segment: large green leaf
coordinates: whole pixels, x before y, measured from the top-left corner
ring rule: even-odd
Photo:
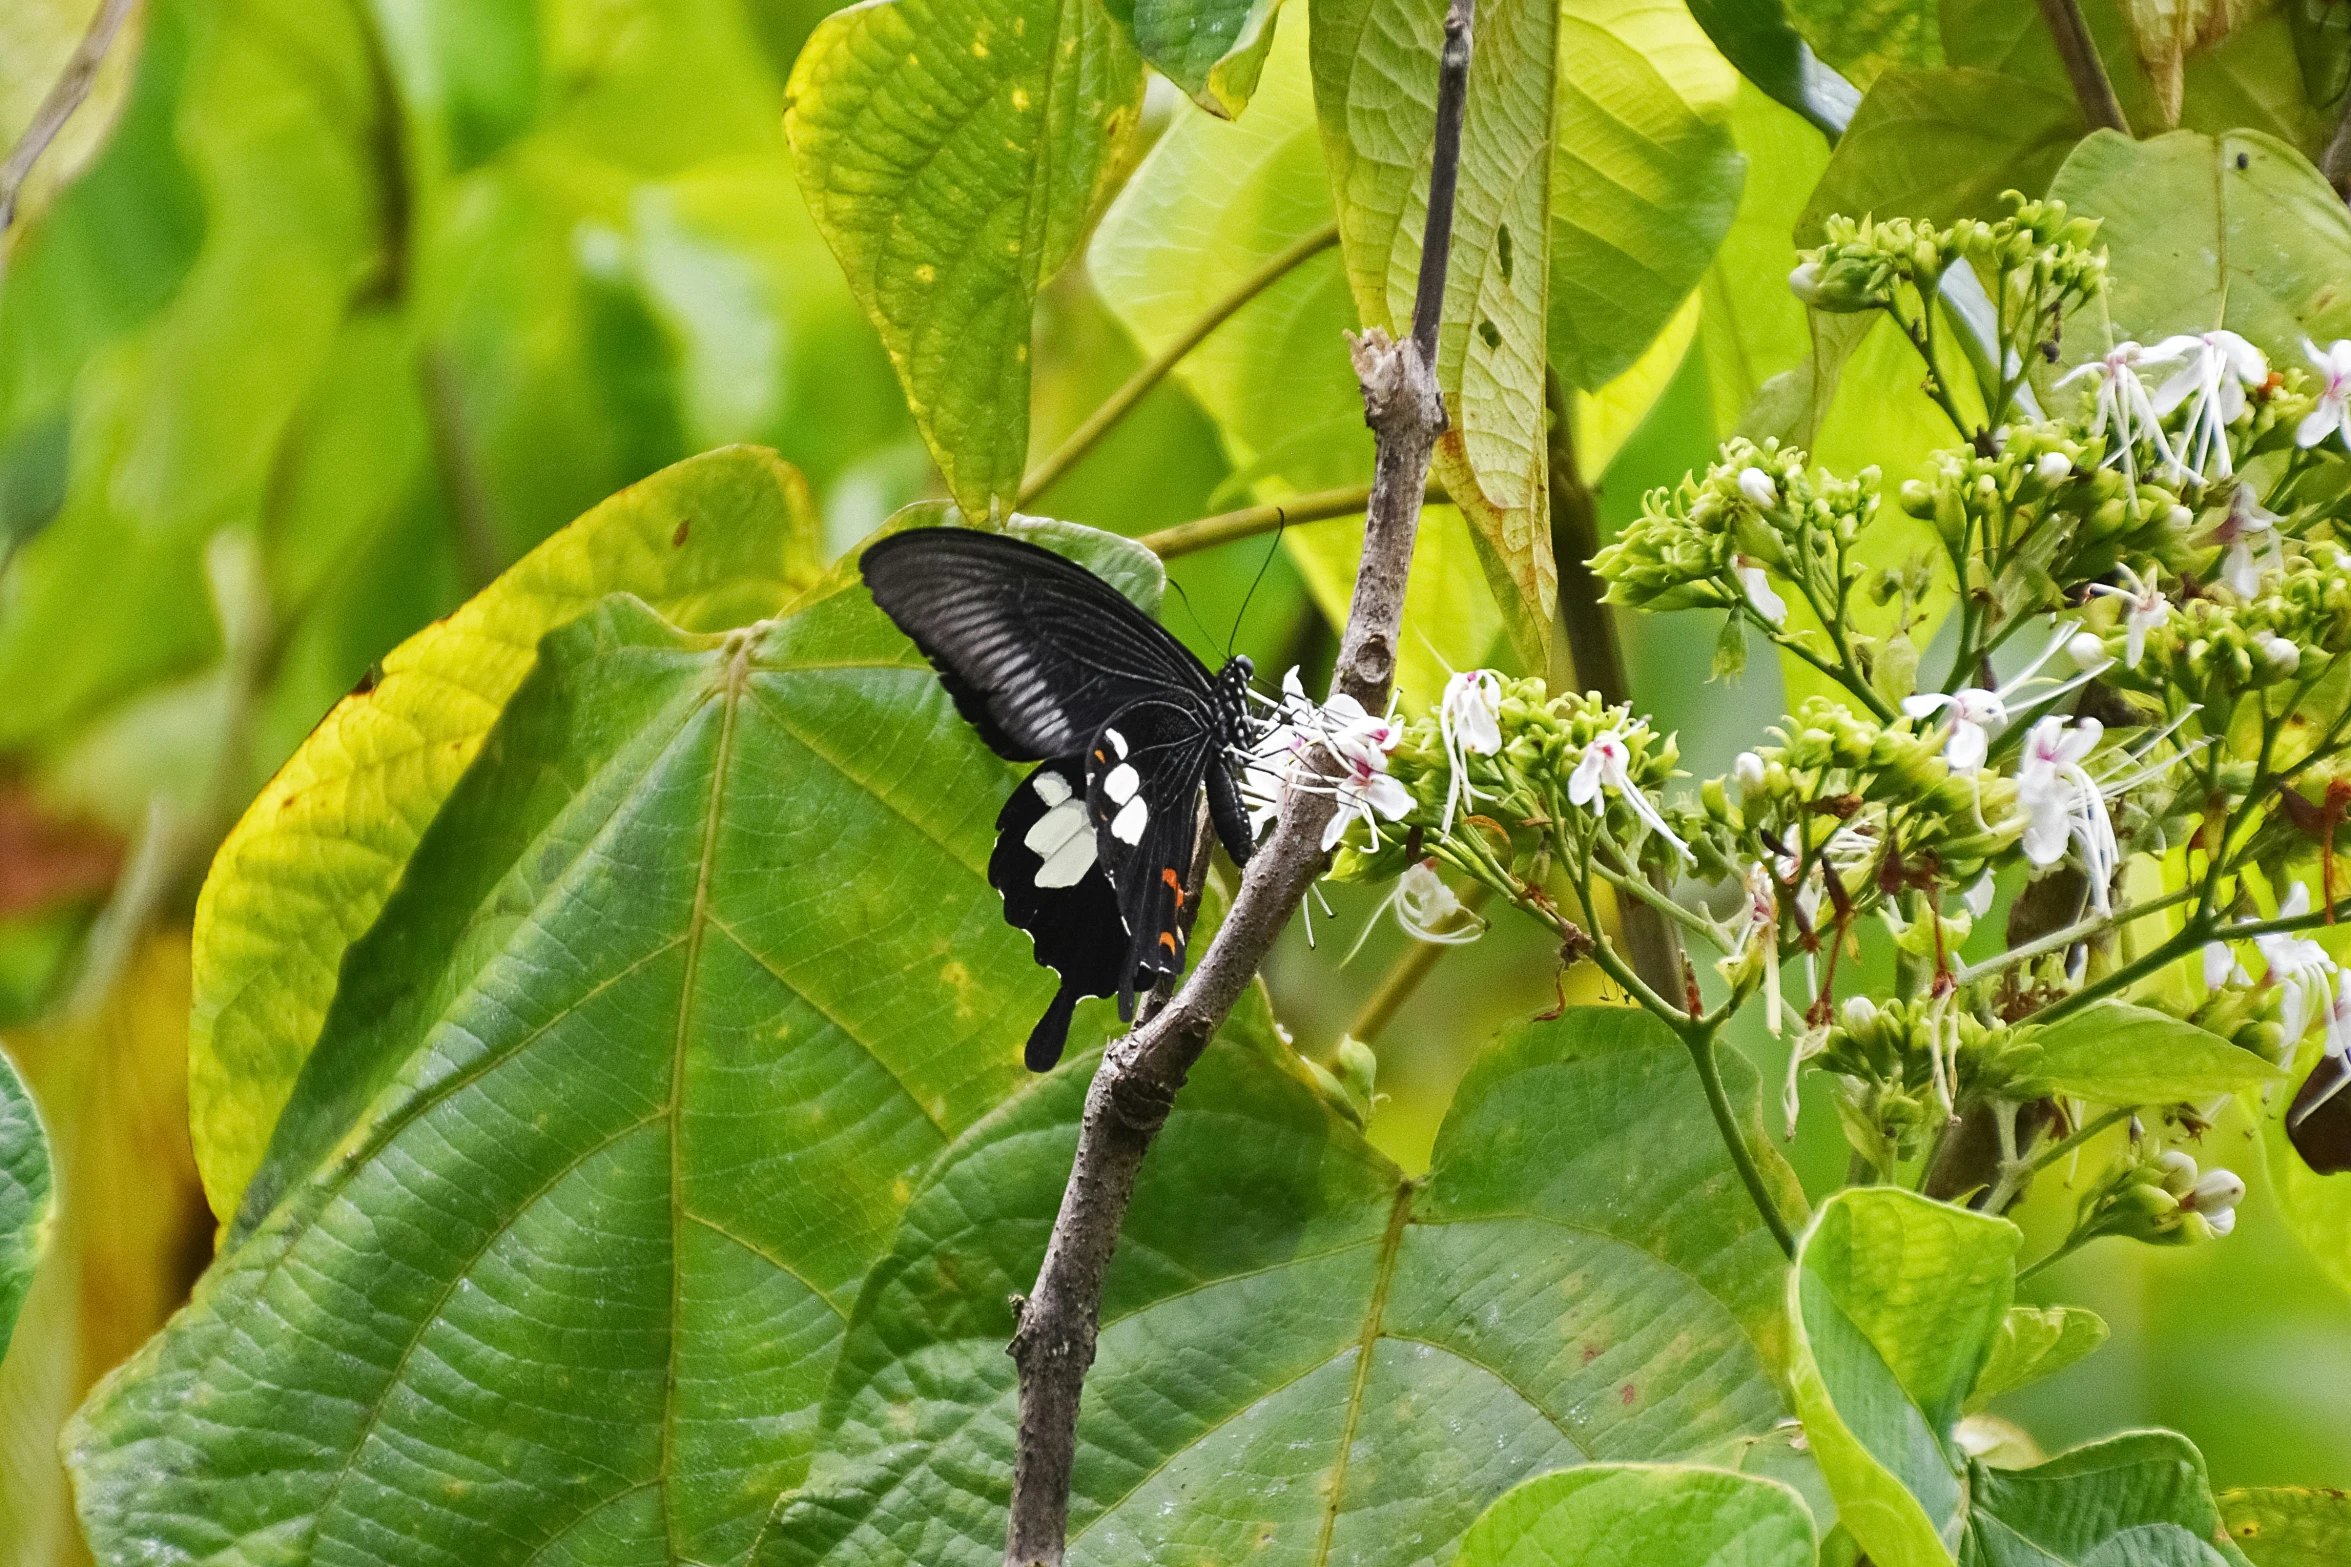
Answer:
[[[768,452],[738,447],[687,461],[613,498],[524,558],[456,614],[419,632],[388,655],[368,684],[336,705],[250,807],[219,851],[197,907],[190,1065],[193,1138],[209,1197],[224,1220],[234,1211],[325,1018],[345,953],[381,910],[424,830],[476,754],[503,705],[533,666],[540,638],[614,590],[629,590],[689,631],[725,630],[776,612],[821,572],[814,520],[800,476]]]
[[[1798,31],[1811,42],[1823,61],[1867,93],[1892,69],[1931,68],[1944,63],[1936,0],[1790,0],[1789,9]]]
[[[818,1399],[848,1311],[926,1163],[1020,1082],[1019,1045],[1052,988],[983,876],[994,816],[1012,774],[961,722],[929,666],[876,610],[846,563],[774,621],[706,636],[674,629],[637,599],[616,594],[542,640],[537,661],[417,846],[376,924],[352,950],[321,1037],[247,1196],[244,1223],[186,1311],[88,1405],[70,1437],[86,1528],[107,1557],[479,1563],[528,1559],[735,1560],[809,1456]]]
[[[2257,1488],[2226,1491],[2217,1499],[2231,1539],[2257,1567],[2331,1567],[2351,1558],[2351,1497],[2341,1491],[2286,1488]]]
[[[1796,1328],[1795,1401],[1846,1526],[1881,1567],[1943,1567],[1966,1521],[1967,1464],[1950,1438],[1967,1396],[1988,1359],[2013,1290],[2013,1261],[2020,1237],[2013,1225],[1889,1187],[1843,1191],[1824,1205],[1803,1242],[1789,1285],[1789,1311]]]
[[[1596,1464],[1527,1481],[1508,1493],[1479,1519],[1462,1541],[1457,1567],[1639,1567],[1670,1562],[1676,1567],[1814,1567],[1814,1523],[1797,1493],[1775,1482],[1695,1467]]]
[[[2066,1306],[2044,1308],[2020,1306],[2010,1308],[2001,1321],[1988,1358],[1963,1408],[1971,1414],[1999,1395],[2050,1376],[2090,1354],[2106,1341],[2109,1331],[2103,1319],[2083,1308]]]
[[[1132,43],[1095,0],[885,0],[838,12],[815,31],[795,67],[788,91],[786,127],[810,206],[897,368],[910,406],[956,501],[975,518],[1006,510],[1019,489],[1028,440],[1031,313],[1038,288],[1070,258],[1124,168],[1141,109],[1143,74]]]
[[[2283,1073],[2269,1062],[2199,1027],[2164,1013],[2118,1001],[2106,1001],[2075,1013],[2032,1036],[2041,1053],[2034,1077],[2049,1084],[2049,1091],[2111,1105],[2153,1105],[2208,1100],[2223,1094],[2248,1091],[2282,1081]]]
[[[1797,244],[1819,244],[1827,216],[1923,217],[1944,224],[1963,217],[1992,218],[2002,213],[2001,193],[2013,189],[2039,196],[2085,128],[2072,95],[1975,68],[1891,70],[1877,80],[1842,138],[1798,225]]]
[[[1840,1523],[1882,1567],[2185,1567],[2244,1563],[2223,1540],[2201,1457],[2185,1439],[2169,1432],[2137,1433],[2090,1445],[2022,1469],[1996,1468],[1967,1456],[1958,1439],[1959,1418],[1974,1398],[2024,1374],[2031,1359],[2053,1359],[2085,1336],[2075,1324],[2020,1318],[2009,1310],[2019,1234],[2014,1225],[1895,1188],[1849,1188],[1826,1202],[1804,1238],[1788,1291],[1797,1342],[1793,1393],[1815,1456],[1839,1506]]]
[[[2221,325],[2240,332],[2275,356],[2298,355],[2301,339],[2351,336],[2351,298],[2340,285],[2351,266],[2351,214],[2302,154],[2266,135],[2238,132],[2215,137],[2181,131],[2140,143],[2103,131],[2083,141],[2058,174],[2050,191],[2080,215],[2102,219],[2100,237],[2112,256],[2107,309],[2115,334],[2151,342],[2174,332],[2201,332]],[[2076,357],[2103,350],[2087,331],[2068,333],[2066,348]]]
[[[1978,67],[2031,83],[2046,91],[2071,93],[2071,80],[2037,0],[1944,0],[1939,8],[1941,41],[1947,65]],[[2118,0],[2077,0],[2077,7],[2091,35],[2129,125],[2143,133],[2158,129],[2153,88],[2138,60],[2135,42]]]
[[[1720,52],[1737,67],[1742,76],[1832,140],[1848,125],[1861,96],[1851,82],[1820,60],[1790,19],[1786,6],[1771,0],[1695,0],[1690,11]]]
[[[1554,370],[1568,386],[1594,389],[1629,367],[1669,321],[1700,276],[1733,215],[1741,168],[1726,124],[1736,84],[1682,7],[1653,0],[1511,0],[1479,17],[1437,367],[1452,426],[1439,442],[1435,469],[1482,539],[1499,594],[1517,600],[1511,621],[1531,662],[1547,647],[1556,582],[1548,529],[1545,375]],[[1363,320],[1399,335],[1408,329],[1420,261],[1441,12],[1406,0],[1345,0],[1317,11],[1313,35],[1315,91],[1351,285]]]
[[[2025,1470],[1974,1466],[1968,1536],[1961,1558],[1966,1567],[2249,1567],[2243,1555],[2227,1542],[2200,1455],[2186,1439],[2170,1432],[2139,1432],[2090,1444]]]
[[[1101,1342],[1082,1410],[1070,1517],[1074,1561],[1439,1561],[1477,1514],[1519,1478],[1584,1461],[1661,1458],[1770,1425],[1781,1405],[1770,1369],[1785,1348],[1776,1303],[1784,1267],[1720,1147],[1685,1053],[1657,1022],[1629,1009],[1583,1009],[1512,1035],[1474,1066],[1450,1113],[1426,1184],[1406,1181],[1269,1046],[1225,1043],[1202,1060],[1144,1169],[1104,1294]],[[972,1131],[934,1168],[859,1301],[824,1413],[828,1458],[770,1526],[760,1562],[976,1564],[1000,1559],[1016,1415],[1008,1295],[1031,1279],[1057,1206],[1087,1087],[1084,1070],[1064,1069]],[[1775,1184],[1791,1209],[1801,1198],[1775,1159]],[[1756,1122],[1753,1078],[1741,1073],[1747,1121]]]
[[[48,1142],[32,1098],[6,1055],[0,1055],[0,1355],[4,1355],[46,1245],[52,1190]]]
[[[1291,247],[1331,222],[1334,210],[1315,125],[1304,36],[1293,26],[1274,43],[1250,113],[1236,124],[1184,109],[1113,205],[1089,251],[1088,269],[1102,296],[1147,353],[1161,353],[1203,315]],[[1339,255],[1327,251],[1306,259],[1254,298],[1181,362],[1174,375],[1214,418],[1236,468],[1262,499],[1363,484],[1374,454],[1343,335],[1357,324]],[[1504,622],[1458,510],[1433,505],[1424,511],[1407,594],[1408,635],[1399,651],[1397,687],[1415,707],[1435,700],[1449,671],[1487,663]],[[1286,530],[1283,543],[1332,625],[1343,624],[1363,539],[1360,520],[1339,519]]]

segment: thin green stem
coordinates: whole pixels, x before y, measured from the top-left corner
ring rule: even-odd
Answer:
[[[2081,1147],[2101,1133],[2128,1118],[2132,1111],[2127,1107],[2117,1107],[2086,1123],[2067,1136],[2039,1150],[2028,1158],[2018,1159],[2013,1144],[2013,1132],[2004,1151],[1998,1183],[1987,1200],[1984,1211],[1996,1215],[2002,1214],[2031,1178]]]
[[[2213,936],[2208,917],[2201,908],[2177,933],[2148,952],[2035,1014],[2032,1021],[2039,1023],[2054,1022],[2130,986],[2198,949]]]
[[[1023,479],[1016,504],[1025,507],[1071,469],[1189,353],[1244,306],[1304,262],[1338,243],[1338,231],[1335,223],[1306,235],[1278,254],[1208,308],[1158,354],[1140,368],[1035,469]]]
[[[1348,1034],[1368,1044],[1381,1034],[1454,944],[1412,940],[1405,955],[1392,967],[1348,1027]],[[1491,890],[1480,881],[1461,893],[1459,901],[1463,909],[1475,915],[1485,902]]]
[[[1179,524],[1140,536],[1138,541],[1165,560],[1273,531],[1280,527],[1354,515],[1363,512],[1370,496],[1369,486],[1353,486],[1306,493],[1274,503],[1251,506]],[[1441,492],[1430,489],[1428,500],[1442,500]]]
[[[1796,1251],[1794,1235],[1777,1206],[1752,1155],[1722,1080],[1715,1030],[1710,1026],[1688,1021],[1681,1030],[1723,1142],[1757,1210],[1785,1255],[1793,1260]]]
[[[1644,878],[1619,872],[1595,860],[1592,867],[1595,873],[1620,894],[1631,896],[1694,934],[1703,936],[1719,948],[1715,930],[1709,922],[1681,906],[1660,892]]]
[[[1963,987],[2015,965],[2094,937],[2110,928],[2117,928],[2197,896],[2201,888],[2190,886],[2139,902],[2107,915],[2094,916],[1964,968],[1953,977],[1956,985]]]

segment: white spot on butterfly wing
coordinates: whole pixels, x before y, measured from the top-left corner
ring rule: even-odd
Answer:
[[[1042,861],[1034,879],[1038,887],[1064,887],[1074,885],[1092,868],[1096,859],[1096,840],[1082,802],[1069,797],[1068,785],[1062,784],[1064,799],[1029,828],[1022,843]]]
[[[1133,798],[1139,787],[1139,774],[1131,764],[1122,761],[1105,776],[1102,784],[1103,792],[1112,802],[1123,805]]]
[[[1110,744],[1119,758],[1123,760],[1128,754],[1128,744],[1117,730],[1105,728],[1104,737]]]
[[[1138,844],[1148,822],[1148,808],[1139,796],[1128,800],[1109,824],[1112,835],[1120,841],[1130,845]]]
[[[1048,808],[1060,806],[1071,799],[1073,792],[1068,782],[1056,772],[1045,771],[1037,773],[1031,782],[1034,790]]]

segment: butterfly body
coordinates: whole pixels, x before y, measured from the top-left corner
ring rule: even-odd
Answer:
[[[1182,972],[1193,910],[1187,884],[1198,843],[1198,802],[1205,788],[1212,825],[1237,863],[1246,861],[1253,843],[1230,756],[1253,735],[1247,702],[1250,661],[1236,657],[1214,676],[1180,642],[1101,579],[1058,554],[1004,535],[940,527],[892,535],[867,549],[860,567],[877,603],[932,662],[961,714],[1000,756],[1040,764],[1016,786],[999,815],[988,879],[1004,898],[1007,921],[1031,935],[1036,961],[1060,975],[1060,988],[1027,1044],[1030,1068],[1048,1069],[1061,1053],[1077,999],[1116,994],[1123,1018],[1132,1020],[1137,993]]]

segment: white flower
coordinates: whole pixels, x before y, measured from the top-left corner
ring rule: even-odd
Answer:
[[[1403,733],[1392,715],[1370,715],[1353,697],[1341,692],[1319,707],[1307,699],[1295,667],[1284,676],[1279,721],[1268,725],[1245,759],[1240,790],[1250,809],[1252,830],[1260,833],[1277,814],[1292,787],[1308,787],[1332,793],[1338,807],[1325,831],[1323,848],[1333,848],[1351,820],[1364,819],[1376,848],[1378,818],[1399,819],[1412,808],[1410,791],[1387,773],[1387,759]],[[1310,754],[1318,748],[1340,765],[1339,778],[1304,783]]]
[[[2136,480],[2136,444],[2142,439],[2151,441],[2167,465],[2175,461],[2149,394],[2139,374],[2139,365],[2168,362],[2168,358],[2149,351],[2133,340],[2118,344],[2103,357],[2083,363],[2058,381],[2060,388],[2088,376],[2097,382],[2094,422],[2112,433],[2112,444],[2101,466],[2120,464],[2127,476]]]
[[[2263,632],[2255,640],[2255,646],[2262,659],[2276,677],[2283,678],[2295,674],[2298,670],[2301,657],[2299,647],[2292,641],[2273,632]]]
[[[1951,731],[1944,750],[1944,760],[1954,773],[1965,775],[1979,770],[1988,754],[1989,731],[2007,725],[2010,705],[2034,687],[2048,682],[2038,673],[2062,649],[2072,650],[2078,640],[2070,625],[2061,625],[2039,655],[2027,667],[1994,691],[1971,686],[1954,694],[1924,693],[1905,698],[1901,705],[1904,714],[1915,721],[1947,709],[1951,712]],[[2051,700],[2083,682],[2079,678],[2033,696],[2035,704]]]
[[[1997,889],[1992,874],[1987,871],[1962,893],[1962,904],[1973,917],[1981,918],[1990,910]]]
[[[2203,974],[2207,990],[2217,990],[2227,985],[2248,986],[2251,982],[2249,975],[2228,944],[2216,941],[2208,943],[2203,950]]]
[[[1750,466],[1742,469],[1737,476],[1736,483],[1743,496],[1760,509],[1773,509],[1779,504],[1779,496],[1774,480],[1760,468]]]
[[[2245,389],[2260,386],[2270,374],[2266,359],[2255,346],[2234,332],[2219,328],[2205,333],[2175,336],[2155,346],[2154,358],[2186,360],[2153,396],[2157,415],[2167,415],[2186,402],[2188,411],[2175,461],[2189,472],[2203,478],[2208,466],[2216,465],[2218,478],[2233,475],[2226,430],[2245,410]]]
[[[2329,1004],[2330,979],[2336,971],[2335,961],[2316,941],[2294,932],[2272,932],[2252,938],[2266,963],[2268,980],[2281,988],[2280,1022],[2288,1048],[2299,1043],[2316,1013],[2332,1013],[2336,1008]],[[2310,900],[2307,886],[2296,884],[2278,906],[2278,918],[2295,919],[2309,912]],[[2330,1049],[2337,1035],[2337,1023],[2329,1016]]]
[[[2068,732],[2069,720],[2054,714],[2039,721],[2028,735],[2016,778],[2017,798],[2029,817],[2022,845],[2029,860],[2046,869],[2063,857],[2069,840],[2078,845],[2094,905],[2100,915],[2109,912],[2108,890],[2119,860],[2119,850],[2100,787],[2082,764],[2102,737],[2103,727],[2097,719],[2080,719]]]
[[[1486,923],[1463,905],[1438,873],[1433,860],[1422,860],[1408,867],[1381,905],[1366,922],[1363,931],[1342,963],[1353,961],[1383,913],[1393,911],[1399,927],[1415,940],[1438,945],[1468,944],[1480,938],[1487,928]]]
[[[1758,967],[1766,998],[1766,1027],[1776,1036],[1782,1032],[1782,996],[1779,982],[1777,889],[1768,867],[1759,862],[1749,866],[1744,877],[1745,899],[1736,933],[1730,939],[1726,956],[1717,961],[1717,970],[1735,984],[1750,962]]]
[[[2232,1231],[2236,1220],[2236,1209],[2246,1194],[2246,1186],[2242,1178],[2226,1168],[2214,1168],[2202,1174],[2180,1200],[2181,1208],[2203,1215],[2216,1237],[2224,1237]]]
[[[2304,340],[2304,353],[2322,377],[2322,389],[2316,406],[2297,428],[2296,445],[2305,448],[2314,447],[2339,430],[2347,447],[2351,447],[2351,340],[2338,340],[2322,351],[2310,340]]]
[[[1766,623],[1776,628],[1785,625],[1787,610],[1785,600],[1770,587],[1767,572],[1760,566],[1748,563],[1743,556],[1735,569],[1750,605]]]
[[[2127,603],[2125,667],[2135,668],[2143,655],[2147,633],[2165,620],[2170,612],[2170,606],[2160,591],[2154,573],[2142,580],[2130,566],[2116,568],[2125,578],[2127,587],[2094,582],[2088,586],[2091,594],[2121,598]]]
[[[1385,771],[1385,752],[1342,752],[1341,758],[1346,768],[1334,791],[1338,806],[1325,829],[1321,847],[1326,851],[1334,848],[1352,820],[1359,818],[1365,823],[1373,849],[1379,847],[1378,819],[1398,820],[1408,813],[1414,803],[1409,790]]]
[[[1439,708],[1440,735],[1448,763],[1448,791],[1439,834],[1449,833],[1458,804],[1474,804],[1480,797],[1467,780],[1468,757],[1495,755],[1503,745],[1499,725],[1501,683],[1492,671],[1478,670],[1454,674],[1446,683]]]
[[[2227,510],[2212,535],[2213,541],[2227,546],[2222,565],[2222,578],[2242,599],[2256,596],[2262,570],[2276,559],[2275,525],[2282,519],[2260,505],[2255,491],[2250,484],[2240,483],[2234,489]],[[2254,551],[2257,539],[2261,545],[2258,559]]]
[[[1905,715],[1918,721],[1946,708],[1952,713],[1950,734],[1942,754],[1952,772],[1966,775],[1980,769],[1988,753],[1990,728],[2006,725],[2009,716],[2001,693],[1971,687],[1953,695],[1938,693],[1918,694],[1904,699],[1901,706]]]
[[[2067,655],[2077,668],[2085,672],[2094,672],[2104,668],[2114,661],[2106,654],[2102,639],[2092,632],[2084,631],[2073,635],[2066,644]]]
[[[1596,816],[1604,816],[1606,809],[1603,787],[1616,789],[1643,823],[1670,842],[1685,858],[1693,858],[1687,845],[1675,834],[1629,775],[1630,752],[1620,731],[1612,729],[1595,737],[1586,747],[1569,781],[1568,794],[1571,804],[1591,809]]]
[[[2072,460],[2061,452],[2051,451],[2043,454],[2035,463],[2035,473],[2043,483],[2053,485],[2063,480],[2072,472]]]
[[[1765,763],[1755,751],[1743,751],[1735,758],[1732,771],[1743,798],[1751,797],[1764,787],[1767,777]]]

